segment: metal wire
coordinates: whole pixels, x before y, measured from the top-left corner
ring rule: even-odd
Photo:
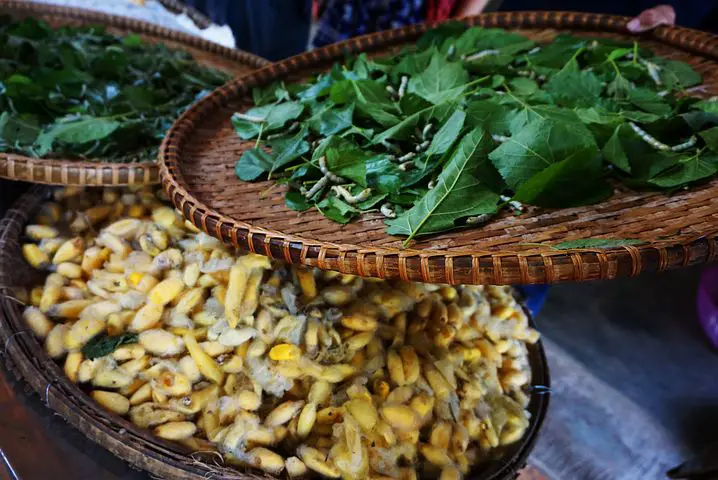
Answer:
[[[58,380],[54,379],[49,382],[48,383],[45,389],[45,396],[43,401],[45,404],[47,408],[51,408],[49,401],[49,395],[50,387]]]
[[[550,387],[541,385],[534,385],[530,386],[529,390],[532,394],[543,395],[551,394],[552,393],[552,389]]]
[[[1,356],[3,357],[7,355],[7,350],[11,340],[16,336],[17,336],[24,333],[31,333],[29,329],[25,329],[12,333],[6,340],[3,350],[0,355]]]

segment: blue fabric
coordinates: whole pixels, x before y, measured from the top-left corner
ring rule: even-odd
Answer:
[[[531,314],[535,318],[540,311],[547,297],[549,286],[545,285],[526,285],[517,287],[517,288],[524,298],[525,303]]]
[[[422,22],[425,17],[424,0],[329,0],[320,20],[313,42],[313,47],[319,47],[357,36],[383,30],[397,28]]]
[[[311,0],[185,0],[185,3],[204,13],[215,23],[230,26],[235,37],[237,47],[273,61],[296,55],[306,50],[311,23]]]

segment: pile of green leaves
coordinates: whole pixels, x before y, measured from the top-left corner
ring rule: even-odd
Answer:
[[[302,84],[276,84],[252,92],[256,107],[233,117],[233,124],[241,139],[256,139],[257,146],[243,154],[236,165],[236,174],[246,182],[268,177],[291,187],[286,196],[287,207],[300,211],[315,207],[330,219],[344,224],[361,213],[386,206],[388,233],[411,238],[478,223],[503,208],[520,209],[525,204],[543,207],[567,207],[597,203],[612,195],[617,180],[631,188],[676,189],[713,176],[718,170],[718,103],[691,98],[684,89],[700,84],[703,79],[687,64],[657,57],[634,43],[561,35],[551,43],[539,45],[521,35],[500,29],[470,28],[452,22],[426,33],[418,42],[394,56],[370,59],[361,54]],[[368,188],[369,196],[353,204],[329,185],[307,197],[321,176],[320,157],[353,195]],[[637,133],[636,127],[664,144],[659,148]],[[408,80],[401,96],[402,76]],[[683,145],[675,151],[667,147]]]
[[[160,142],[170,125],[189,105],[228,79],[227,74],[200,66],[186,52],[170,50],[162,44],[144,44],[137,35],[120,37],[106,33],[101,26],[53,29],[43,22],[31,19],[16,23],[4,16],[0,22],[0,151],[17,153],[35,157],[101,158],[109,161],[137,161],[154,160]]]

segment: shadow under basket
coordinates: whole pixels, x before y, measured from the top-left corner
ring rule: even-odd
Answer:
[[[47,22],[51,27],[101,25],[110,33],[119,35],[136,34],[149,43],[163,43],[171,49],[187,51],[201,65],[217,69],[237,77],[269,64],[267,60],[244,51],[225,47],[197,36],[131,18],[108,14],[102,12],[33,2],[11,0],[0,2],[0,15],[6,15],[17,21],[30,17]],[[12,153],[0,153],[0,178],[46,184],[89,186],[114,185],[138,185],[159,183],[158,165],[154,162],[112,163],[98,159],[91,161],[57,158],[34,158]]]
[[[47,355],[42,342],[28,329],[22,316],[24,305],[14,294],[15,288],[35,285],[44,278],[44,273],[34,269],[25,262],[21,253],[24,228],[42,202],[48,199],[51,188],[34,186],[16,202],[0,222],[0,340],[4,346],[4,360],[11,370],[31,386],[45,404],[86,436],[135,467],[149,472],[156,477],[176,480],[237,479],[276,478],[262,472],[249,469],[239,469],[218,465],[216,456],[194,453],[180,445],[160,439],[147,430],[139,428],[127,420],[100,407],[78,386],[66,378],[61,367]],[[532,375],[529,410],[531,415],[530,426],[522,439],[506,448],[501,458],[472,471],[468,478],[483,480],[506,480],[516,478],[520,469],[524,467],[533,448],[548,408],[550,392],[550,381],[547,363],[542,344],[528,345]]]

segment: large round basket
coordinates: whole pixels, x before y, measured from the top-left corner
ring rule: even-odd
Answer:
[[[218,464],[216,457],[205,457],[158,438],[121,417],[104,410],[76,385],[65,377],[61,366],[48,357],[42,344],[26,326],[21,314],[24,306],[14,293],[17,287],[35,285],[42,274],[25,263],[20,252],[24,227],[37,207],[48,198],[50,188],[35,186],[20,198],[0,222],[0,341],[4,348],[3,360],[35,390],[44,403],[85,435],[127,462],[158,477],[176,480],[237,479],[271,478],[260,472],[235,470]],[[543,347],[540,342],[528,347],[532,373],[532,390],[528,409],[531,414],[531,423],[523,439],[507,449],[503,458],[488,465],[471,477],[480,480],[505,480],[514,478],[524,466],[536,440],[548,407],[550,379]]]
[[[236,77],[268,65],[268,61],[243,51],[227,48],[195,36],[130,18],[106,14],[101,12],[23,1],[0,1],[0,15],[8,15],[15,20],[32,17],[43,20],[53,27],[65,26],[102,25],[110,32],[117,34],[138,33],[145,41],[165,43],[169,48],[187,51],[201,64],[227,72]],[[41,159],[0,152],[0,178],[56,185],[122,185],[159,183],[158,166],[155,162],[142,163],[104,163],[100,160],[94,161],[81,161],[69,159]]]
[[[233,131],[229,120],[233,112],[244,111],[251,105],[250,90],[280,80],[295,81],[329,68],[333,63],[360,52],[381,54],[416,40],[429,27],[420,25],[363,36],[281,61],[223,86],[187,111],[169,131],[159,153],[162,180],[172,202],[197,226],[226,242],[273,257],[358,275],[453,284],[517,284],[608,279],[711,261],[715,257],[718,226],[713,220],[718,210],[717,181],[670,196],[660,193],[623,192],[598,205],[557,210],[535,209],[516,217],[507,212],[484,226],[425,237],[403,249],[402,238],[386,235],[382,214],[366,214],[344,226],[328,220],[315,210],[298,213],[284,206],[285,187],[271,189],[271,182],[246,183],[235,177],[233,166],[243,151],[255,144],[241,140]],[[627,38],[626,17],[564,12],[500,12],[464,19],[466,24],[514,29],[540,42],[551,40],[559,31]],[[658,54],[689,62],[705,77],[707,91],[716,95],[716,58],[718,54],[718,38],[703,32],[677,27],[660,27],[639,40]],[[605,249],[573,249],[559,248],[564,241],[591,238],[640,240],[641,244]]]

